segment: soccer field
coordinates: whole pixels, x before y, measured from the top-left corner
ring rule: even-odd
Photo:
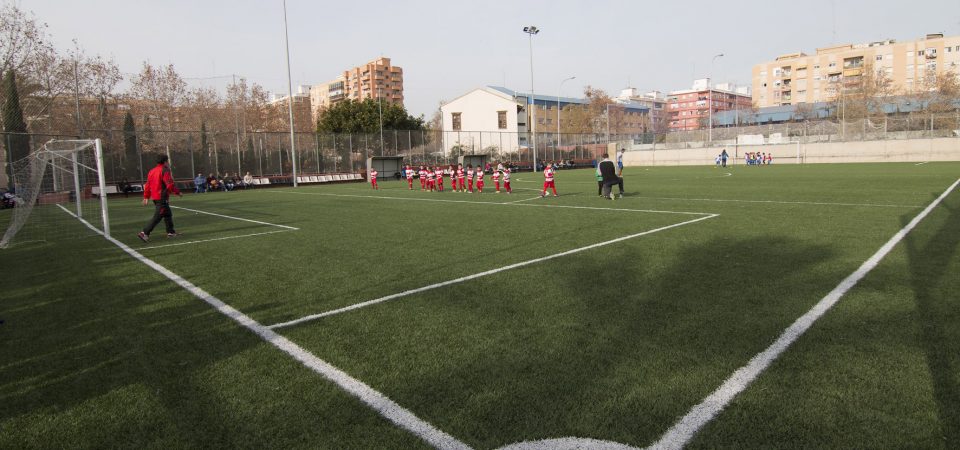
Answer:
[[[592,170],[557,171],[558,197],[539,198],[542,174],[514,174],[514,194],[494,194],[491,182],[482,194],[409,191],[405,183],[384,180],[377,192],[367,184],[312,185],[190,195],[171,201],[180,238],[165,239],[161,224],[148,244],[134,236],[153,211],[134,198],[109,200],[113,244],[63,214],[81,236],[22,243],[0,252],[5,275],[0,321],[0,448],[93,447],[446,448],[539,448],[744,447],[748,448],[955,447],[960,442],[960,222],[959,163],[909,163],[744,167],[627,167],[623,200],[600,199]]]

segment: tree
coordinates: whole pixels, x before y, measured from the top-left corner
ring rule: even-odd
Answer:
[[[27,133],[27,126],[23,119],[23,114],[20,104],[15,71],[9,70],[3,80],[3,87],[2,91],[5,99],[2,110],[2,122],[4,134],[4,142],[9,158],[8,163],[12,163],[28,156],[30,152],[30,139]],[[13,182],[11,167],[10,183]]]
[[[320,117],[317,124],[317,132],[336,133],[374,133],[380,130],[380,109],[382,105],[383,130],[424,130],[424,121],[423,117],[416,118],[409,115],[402,105],[385,102],[379,105],[377,100],[369,99],[360,102],[349,99],[338,103],[325,110]]]
[[[127,178],[137,173],[137,179],[142,175],[142,168],[137,146],[137,134],[134,119],[131,113],[127,112],[125,115],[123,125],[123,142],[124,152],[123,154],[124,164],[122,165],[123,175]]]

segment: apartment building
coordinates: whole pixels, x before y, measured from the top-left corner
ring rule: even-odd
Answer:
[[[934,33],[913,41],[897,42],[891,39],[863,44],[848,44],[816,49],[816,54],[810,55],[800,52],[778,56],[774,61],[757,64],[752,69],[753,99],[757,107],[763,107],[832,101],[846,87],[857,86],[869,69],[873,75],[890,79],[892,89],[904,94],[925,88],[926,82],[947,71],[960,74],[960,36],[945,37],[942,33]]]
[[[721,111],[736,110],[749,110],[753,104],[748,87],[739,87],[730,83],[723,83],[711,86],[708,79],[697,79],[690,90],[671,91],[667,97],[667,108],[669,116],[669,131],[685,131],[703,129],[708,127],[712,115]]]
[[[316,121],[321,111],[338,102],[345,99],[350,99],[358,101],[381,98],[385,101],[402,105],[404,100],[403,93],[403,69],[392,65],[390,58],[380,57],[365,64],[345,71],[338,77],[330,81],[312,86],[309,91],[313,112],[314,121]]]

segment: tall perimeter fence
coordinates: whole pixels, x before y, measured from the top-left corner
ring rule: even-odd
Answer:
[[[108,183],[142,181],[154,162],[157,154],[168,154],[176,179],[190,179],[199,174],[207,175],[247,174],[274,179],[280,183],[292,181],[295,156],[298,175],[310,175],[364,172],[368,156],[400,156],[408,164],[451,165],[467,155],[486,155],[489,160],[510,163],[522,170],[533,168],[534,152],[529,133],[450,131],[407,131],[385,130],[381,133],[295,133],[292,147],[290,132],[180,131],[141,131],[129,136],[120,130],[86,130],[78,135],[64,135],[35,133],[27,134],[30,148],[35,150],[51,139],[101,139],[104,147],[105,175]],[[629,135],[536,133],[536,158],[538,162],[563,160],[587,165],[612,144],[631,150],[694,149],[735,143],[743,135],[763,135],[764,139],[805,143],[841,142],[953,137],[960,136],[960,111],[951,113],[884,117],[877,119],[796,121],[785,123],[730,127],[660,134],[633,134]],[[3,188],[8,185],[10,145],[18,135],[0,132],[0,143],[3,147],[4,172],[0,177]]]

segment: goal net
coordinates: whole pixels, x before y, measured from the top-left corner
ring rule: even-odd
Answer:
[[[5,194],[3,213],[0,217],[0,221],[7,222],[6,230],[0,242],[0,248],[7,248],[15,242],[49,241],[55,238],[100,235],[109,236],[109,217],[107,207],[101,141],[97,140],[51,140],[25,158],[13,163],[13,191]],[[77,223],[78,218],[86,226]]]
[[[736,143],[728,154],[732,160],[730,164],[765,165],[766,159],[757,164],[757,160],[763,159],[766,155],[770,155],[770,164],[804,164],[804,158],[800,141],[793,141],[781,136],[779,132],[766,137],[762,135],[738,135]]]

